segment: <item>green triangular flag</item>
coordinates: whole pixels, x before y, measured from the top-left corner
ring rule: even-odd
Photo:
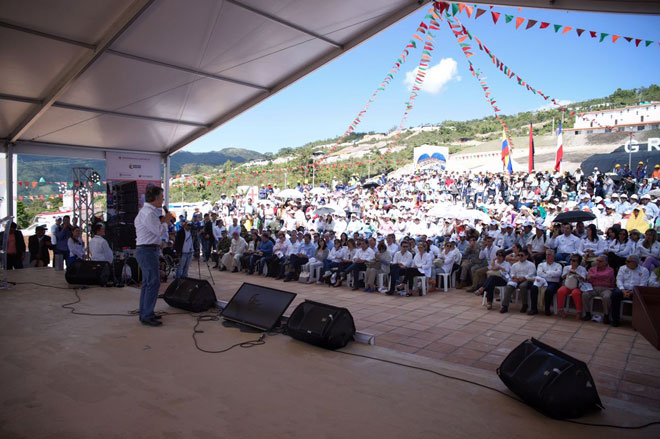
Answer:
[[[45,183],[45,181],[43,177],[42,176],[39,180],[39,183]]]
[[[558,33],[558,31],[562,26],[563,25],[559,25],[555,24],[554,26],[553,24],[556,33],[557,31]]]
[[[505,14],[505,22],[508,23],[513,19],[513,15],[511,15]]]
[[[610,34],[606,33],[601,33],[600,41],[598,42],[603,42],[605,38],[606,37]]]
[[[648,40],[645,41],[646,47],[650,46],[653,42],[654,41]]]
[[[459,7],[457,3],[453,3],[452,6],[452,15],[456,15],[458,13],[459,9]]]

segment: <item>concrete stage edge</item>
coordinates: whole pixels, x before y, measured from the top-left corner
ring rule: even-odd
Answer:
[[[60,305],[75,300],[74,291],[24,284],[32,282],[68,288],[62,273],[47,269],[27,269],[9,272],[9,279],[19,284],[0,293],[0,326],[1,438],[75,438],[120,437],[124,438],[299,437],[347,438],[504,437],[511,438],[660,437],[660,426],[634,431],[579,426],[552,420],[528,407],[488,389],[412,369],[319,349],[280,335],[266,337],[266,344],[248,349],[236,348],[224,354],[205,354],[194,348],[191,336],[195,320],[191,315],[164,316],[164,327],[152,328],[139,324],[137,317],[98,317],[74,315]],[[506,390],[494,373],[353,342],[347,351],[422,367]],[[78,312],[123,314],[136,308],[139,290],[129,287],[121,289],[92,288],[80,291],[82,302],[74,306]],[[658,411],[617,400],[602,398],[607,410],[581,419],[586,422],[632,425],[660,419]],[[259,337],[222,326],[218,321],[201,324],[200,345],[207,349],[218,349]],[[159,299],[157,310],[177,312]]]

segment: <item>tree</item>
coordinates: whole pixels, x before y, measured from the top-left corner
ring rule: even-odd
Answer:
[[[24,229],[30,226],[31,220],[28,215],[26,211],[25,204],[21,201],[17,201],[17,214],[16,221],[19,228]]]

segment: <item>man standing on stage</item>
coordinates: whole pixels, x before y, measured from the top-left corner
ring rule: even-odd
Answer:
[[[151,326],[161,326],[160,317],[155,315],[154,310],[158,295],[160,285],[159,262],[159,251],[164,228],[173,217],[170,212],[160,218],[164,199],[163,188],[151,186],[146,189],[144,205],[136,217],[135,222],[137,241],[136,259],[142,272],[142,285],[139,306],[139,319],[143,324]]]

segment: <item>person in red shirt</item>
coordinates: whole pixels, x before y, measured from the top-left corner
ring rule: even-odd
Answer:
[[[615,289],[615,278],[613,268],[609,267],[607,256],[601,255],[596,258],[596,266],[589,269],[587,278],[588,282],[592,284],[594,290],[582,292],[582,307],[585,312],[582,320],[587,321],[591,320],[592,316],[588,310],[591,310],[590,304],[594,297],[601,297],[604,316],[603,323],[609,324],[609,311],[611,307],[611,298],[612,290]]]

